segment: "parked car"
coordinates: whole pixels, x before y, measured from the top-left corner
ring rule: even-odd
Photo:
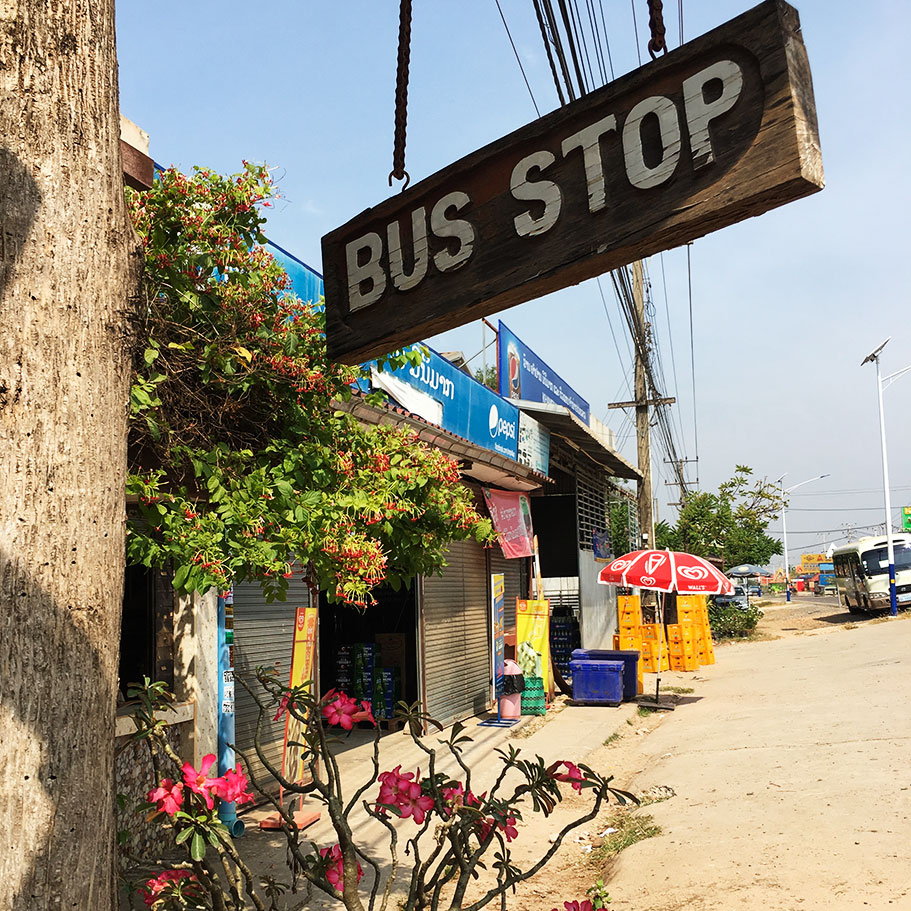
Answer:
[[[751,583],[747,585],[747,591],[750,597],[759,597],[762,595],[762,591],[761,586],[757,583]]]
[[[748,606],[745,590],[742,585],[735,585],[733,594],[727,595],[715,595],[713,600],[715,605],[720,606],[734,606],[745,610]]]

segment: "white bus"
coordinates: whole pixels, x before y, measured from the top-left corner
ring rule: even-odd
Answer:
[[[887,539],[883,536],[867,536],[849,544],[836,548],[831,556],[840,599],[851,613],[857,613],[890,608]],[[893,535],[896,578],[897,605],[911,605],[911,535]]]

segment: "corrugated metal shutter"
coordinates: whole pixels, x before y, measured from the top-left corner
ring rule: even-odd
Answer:
[[[506,630],[514,629],[516,616],[516,598],[527,598],[527,584],[523,585],[524,576],[523,569],[523,564],[528,562],[526,558],[518,558],[506,559],[498,545],[488,550],[490,564],[489,573],[503,573],[505,577],[505,603],[504,607],[505,625]]]
[[[446,554],[447,565],[442,576],[424,578],[422,603],[424,674],[427,709],[431,716],[444,725],[483,712],[490,706],[491,672],[487,561],[484,549],[474,541],[454,542]]]
[[[290,666],[296,608],[310,604],[309,590],[298,576],[290,584],[286,601],[267,603],[258,584],[238,584],[234,590],[234,663],[236,672],[244,674],[254,687],[256,667],[277,667],[280,680],[287,682],[290,678]],[[241,684],[237,682],[235,700],[235,743],[251,758],[250,769],[261,785],[269,782],[269,774],[256,757],[254,742],[259,709],[252,697]],[[267,712],[260,734],[260,743],[269,762],[278,770],[281,766],[285,721],[272,722],[272,712]]]

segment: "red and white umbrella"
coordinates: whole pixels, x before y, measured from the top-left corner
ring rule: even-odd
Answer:
[[[683,594],[732,594],[734,589],[733,583],[719,570],[702,558],[688,553],[657,550],[643,550],[629,553],[617,558],[602,569],[599,575],[599,583],[641,588],[664,592],[674,591]]]

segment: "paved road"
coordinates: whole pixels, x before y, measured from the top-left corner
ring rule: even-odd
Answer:
[[[681,706],[638,744],[641,773],[633,781],[636,791],[655,785],[671,785],[678,796],[648,809],[665,832],[622,853],[610,880],[611,911],[727,911],[731,909],[911,909],[911,661],[911,617],[873,622],[844,615],[843,609],[809,597],[790,608],[769,608],[765,627],[780,638],[718,648],[718,664],[695,676],[693,702]]]

